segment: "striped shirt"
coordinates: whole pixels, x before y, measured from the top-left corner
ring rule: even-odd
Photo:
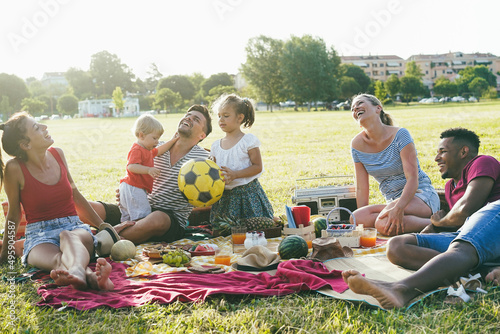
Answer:
[[[160,156],[157,156],[154,160],[154,167],[159,168],[161,172],[160,176],[153,182],[153,190],[148,196],[151,207],[166,210],[171,210],[178,220],[181,227],[186,228],[188,217],[192,210],[193,206],[187,202],[180,191],[178,185],[178,175],[182,165],[189,160],[202,158],[207,159],[210,153],[196,144],[186,155],[177,161],[175,165],[171,167],[170,158],[170,150]],[[164,144],[161,141],[159,145]]]
[[[400,153],[404,147],[414,142],[408,130],[404,128],[400,128],[396,134],[392,142],[382,151],[375,153],[367,153],[359,151],[351,147],[351,152],[354,163],[362,162],[369,175],[373,176],[379,184],[379,188],[388,203],[400,197],[406,184],[406,179],[404,174],[403,165]],[[421,192],[432,187],[430,178],[421,169],[417,157],[418,176],[419,186],[417,192]]]

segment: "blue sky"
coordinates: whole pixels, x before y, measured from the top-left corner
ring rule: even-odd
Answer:
[[[262,35],[285,40],[292,35],[300,36],[307,34],[323,38],[328,47],[333,46],[340,55],[394,54],[406,58],[414,54],[445,53],[449,51],[476,52],[490,52],[500,57],[500,45],[495,38],[500,26],[500,21],[496,15],[500,12],[500,2],[496,0],[472,1],[449,0],[421,1],[395,0],[301,0],[143,0],[79,0],[2,0],[0,6],[0,71],[26,78],[32,76],[40,79],[44,72],[65,71],[72,66],[88,71],[91,55],[103,50],[116,54],[138,76],[144,79],[151,63],[156,63],[163,75],[201,73],[206,76],[221,72],[236,73],[246,57],[245,48],[249,38]]]

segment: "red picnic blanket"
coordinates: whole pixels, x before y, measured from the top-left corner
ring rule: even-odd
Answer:
[[[118,308],[143,305],[147,303],[167,304],[178,300],[184,302],[204,301],[207,296],[217,294],[244,294],[264,296],[280,296],[308,290],[316,290],[328,285],[335,291],[341,293],[349,288],[341,277],[341,271],[334,270],[330,271],[321,263],[308,260],[289,260],[279,264],[276,274],[272,275],[265,272],[254,274],[240,271],[221,274],[197,274],[188,272],[168,273],[152,276],[146,281],[134,281],[127,278],[125,271],[127,265],[111,262],[113,269],[110,277],[116,288],[112,291],[101,291],[91,290],[81,291],[68,286],[61,287],[54,284],[47,284],[40,287],[37,292],[43,299],[36,305],[43,306],[61,307],[64,302],[67,306],[81,310],[86,310],[104,306]]]

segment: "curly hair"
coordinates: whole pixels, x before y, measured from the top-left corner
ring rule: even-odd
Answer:
[[[440,134],[440,139],[449,138],[453,138],[452,143],[456,143],[456,144],[469,147],[476,155],[479,149],[480,144],[480,140],[478,135],[474,132],[470,130],[459,127],[451,128],[444,131]]]

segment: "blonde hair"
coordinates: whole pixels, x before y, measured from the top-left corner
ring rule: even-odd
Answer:
[[[143,114],[136,120],[132,129],[132,133],[137,137],[139,137],[139,134],[142,133],[146,135],[152,133],[158,133],[160,137],[164,131],[162,124],[153,116],[149,114]]]
[[[356,98],[361,98],[363,97],[370,101],[370,103],[374,106],[379,106],[381,107],[380,118],[383,124],[392,126],[393,124],[393,120],[391,116],[383,110],[383,106],[379,99],[375,96],[370,94],[358,94],[354,96],[353,95],[352,99],[353,103]]]

